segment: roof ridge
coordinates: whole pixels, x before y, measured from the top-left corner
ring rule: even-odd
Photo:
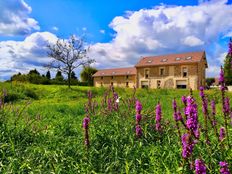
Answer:
[[[149,56],[141,56],[141,59],[140,60],[144,58],[158,57],[164,56],[177,55],[184,54],[197,53],[203,53],[206,51],[204,50],[202,51],[198,51],[184,52],[176,53],[162,54],[155,55],[151,56],[153,55]]]

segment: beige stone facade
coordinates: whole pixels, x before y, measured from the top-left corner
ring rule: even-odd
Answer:
[[[207,67],[207,63],[206,59],[205,52],[195,52],[191,53],[187,53],[156,56],[142,58],[134,67],[128,68],[101,70],[94,75],[94,86],[98,87],[101,86],[107,87],[111,85],[121,87],[128,87],[132,88],[134,85],[138,88],[166,88],[170,89],[179,88],[184,88],[196,90],[201,86],[205,86],[205,71]]]
[[[130,76],[124,75],[125,76],[121,75],[122,76],[105,76],[95,77],[94,80],[94,86],[99,87],[110,87],[108,86],[112,85],[116,87],[125,87],[134,88],[132,87],[136,86],[136,75],[128,75]]]
[[[153,88],[167,88],[171,89],[178,88],[192,88],[193,90],[198,89],[201,85],[205,86],[205,68],[199,63],[195,63],[193,64],[173,65],[161,66],[145,67],[137,68],[137,82],[136,86],[140,88],[144,87]],[[146,72],[148,72],[147,76]]]
[[[93,75],[94,79],[94,86],[99,87],[108,87],[111,85],[115,86],[116,87],[125,87],[134,88],[132,87],[136,86],[136,68],[132,67],[128,68],[119,68],[109,69],[99,70],[98,72]]]

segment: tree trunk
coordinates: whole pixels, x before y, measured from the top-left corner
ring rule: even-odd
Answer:
[[[68,76],[68,88],[70,88],[71,84],[71,71],[69,69]]]

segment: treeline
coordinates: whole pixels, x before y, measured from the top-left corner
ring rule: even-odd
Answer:
[[[67,84],[67,81],[62,74],[62,72],[58,70],[54,78],[51,78],[51,74],[50,71],[47,71],[46,74],[42,74],[42,76],[35,68],[34,70],[30,70],[28,74],[23,74],[19,73],[14,75],[11,77],[11,81],[28,82],[28,83],[37,84],[47,84],[45,85],[52,84],[63,85]],[[76,76],[74,70],[71,74],[71,84],[74,85],[82,85],[80,84],[84,82],[80,82]]]
[[[35,69],[31,70],[30,70],[28,74],[23,74],[19,72],[20,73],[16,74],[11,77],[11,81],[17,81],[25,83],[40,84],[48,85],[51,84],[62,85],[66,85],[68,84],[68,80],[65,78],[64,77],[61,71],[57,71],[57,72],[54,78],[51,78],[51,74],[50,71],[47,71],[46,74],[41,74]],[[81,80],[80,82],[74,71],[71,72],[71,77],[70,79],[71,85],[88,86],[93,86],[93,79],[92,75],[97,72],[97,69],[88,66],[83,68],[80,74]]]

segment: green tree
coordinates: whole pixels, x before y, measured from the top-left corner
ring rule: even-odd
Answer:
[[[229,42],[229,46],[228,55],[227,53],[226,57],[224,61],[224,71],[225,81],[226,85],[232,85],[232,41],[231,37]]]
[[[209,88],[215,81],[215,78],[209,77],[210,78],[206,78],[206,83]]]
[[[34,70],[30,70],[28,74],[31,74],[29,75],[34,74],[41,76],[40,75],[40,74],[35,68]]]
[[[74,71],[72,71],[71,74],[71,79],[77,80],[77,79],[76,75]]]
[[[60,82],[64,81],[64,78],[61,71],[57,71],[55,78],[55,80],[60,81]]]
[[[93,73],[94,75],[97,71],[97,69],[89,66],[87,66],[83,68],[80,74],[81,78],[81,81],[89,83],[87,84],[92,86],[93,84]]]
[[[57,40],[56,44],[50,45],[48,46],[49,50],[48,54],[53,60],[47,66],[58,70],[61,71],[67,75],[68,79],[68,86],[70,89],[71,81],[71,72],[75,69],[81,66],[85,66],[90,64],[94,62],[94,59],[89,59],[87,56],[87,50],[86,50],[84,42],[82,38],[77,38],[76,36],[72,35],[68,40],[60,39]]]
[[[46,78],[50,80],[51,79],[51,75],[49,69],[46,74]]]

